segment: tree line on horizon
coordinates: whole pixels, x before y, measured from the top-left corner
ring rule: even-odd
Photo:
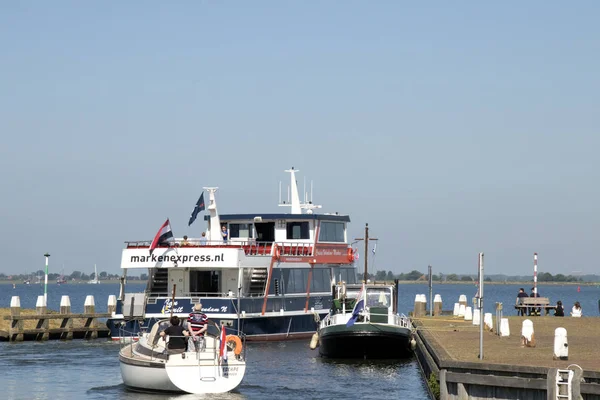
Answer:
[[[95,278],[95,273],[87,274],[80,271],[74,271],[68,275],[62,275],[58,273],[49,273],[48,276],[49,282],[55,281],[62,277],[68,281],[87,281]],[[30,274],[12,274],[0,273],[0,280],[17,281],[19,282],[29,280],[31,281],[39,277],[43,281],[45,273],[43,270],[39,270]],[[110,274],[104,271],[98,273],[98,280],[116,280],[122,276],[118,274]],[[136,280],[147,280],[147,274],[142,274],[139,276],[128,276],[127,279]]]
[[[406,273],[395,274],[391,271],[378,270],[373,274],[368,272],[368,279],[376,281],[392,281],[396,279],[404,281],[428,281],[428,274],[416,270]],[[538,282],[596,282],[600,281],[600,276],[594,275],[586,275],[578,276],[559,274],[553,275],[546,272],[538,273]],[[433,274],[431,279],[435,282],[477,282],[477,275],[445,274]],[[500,274],[485,276],[484,281],[489,282],[494,281],[513,282],[533,281],[532,275],[526,276],[509,276]],[[364,273],[357,272],[357,278],[359,281],[363,279]]]

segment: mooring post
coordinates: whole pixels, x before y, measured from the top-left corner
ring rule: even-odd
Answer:
[[[434,298],[433,307],[433,314],[434,316],[438,316],[442,315],[442,299],[440,294],[436,294]]]
[[[61,326],[60,325],[61,331],[60,338],[64,340],[73,340],[73,321],[70,316],[62,319]],[[71,313],[71,304],[69,296],[64,295],[61,297],[60,310],[60,314],[66,315]]]
[[[19,319],[21,310],[20,305],[20,296],[12,296],[11,300],[10,307],[11,322],[9,330],[9,341],[23,341],[23,320]]]
[[[86,319],[85,327],[90,329],[85,333],[85,339],[96,339],[98,335],[97,328],[97,322],[96,317],[92,315],[96,313],[95,312],[95,303],[93,295],[88,295],[85,300],[84,307],[84,314],[89,314],[91,316]]]
[[[108,299],[107,308],[107,312],[112,314],[113,313],[116,311],[117,300],[115,295],[109,295]]]
[[[36,308],[36,314],[41,316],[37,323],[36,328],[38,330],[43,330],[40,337],[40,333],[36,333],[36,340],[49,340],[49,319],[43,317],[47,312],[46,298],[42,295],[37,297]]]

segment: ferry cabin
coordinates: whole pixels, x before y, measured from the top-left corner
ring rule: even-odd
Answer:
[[[150,274],[145,293],[121,294],[114,320],[108,322],[114,336],[121,336],[115,329],[126,324],[131,331],[152,325],[155,320],[168,317],[172,311],[181,317],[187,316],[195,303],[201,302],[210,320],[245,332],[250,340],[277,340],[310,336],[317,329],[315,320],[326,316],[332,304],[332,285],[341,281],[351,284],[356,282],[353,253],[348,243],[347,224],[351,221],[348,215],[328,214],[247,214],[218,215],[214,209],[205,218],[208,225],[206,238],[176,239],[160,246],[150,255],[149,248],[150,242],[127,242],[122,255],[122,265],[125,277],[128,269],[147,268]],[[227,234],[224,239],[221,233],[224,226]]]

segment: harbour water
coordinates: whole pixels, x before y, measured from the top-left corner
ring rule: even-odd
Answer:
[[[214,399],[276,399],[285,398],[308,399],[427,399],[427,393],[424,380],[414,359],[402,361],[350,361],[328,360],[320,358],[317,351],[309,350],[308,341],[297,341],[262,343],[248,343],[248,371],[238,392],[219,396],[175,395],[149,395],[129,391],[124,388],[120,374],[118,358],[119,344],[102,339],[91,341],[76,340],[69,342],[52,341],[46,342],[0,343],[0,364],[4,368],[0,378],[1,398],[11,400],[40,399],[183,399],[209,398]],[[118,284],[102,284],[98,285],[72,284],[62,285],[50,284],[48,291],[48,307],[57,310],[62,295],[70,295],[73,312],[81,312],[86,295],[94,294],[97,312],[105,312],[108,295],[118,293]],[[600,290],[597,286],[581,286],[579,291],[574,285],[544,285],[539,287],[540,296],[549,297],[552,303],[562,299],[567,315],[574,301],[581,302],[585,316],[598,316],[598,302]],[[515,315],[513,306],[518,288],[524,285],[485,285],[485,312],[492,312],[496,301],[505,303],[505,314]],[[16,290],[10,285],[0,285],[0,307],[9,307],[11,295],[20,295],[22,308],[34,308],[37,296],[44,293],[40,285],[17,285]],[[473,284],[445,284],[434,286],[434,294],[441,294],[445,309],[451,309],[461,293],[471,299],[477,290]],[[399,311],[406,313],[412,310],[415,294],[428,294],[427,284],[411,284],[400,287]],[[144,290],[141,284],[136,287],[129,286],[130,290]]]

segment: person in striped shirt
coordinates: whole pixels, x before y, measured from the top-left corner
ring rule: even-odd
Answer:
[[[204,346],[204,337],[208,328],[208,319],[206,314],[202,313],[202,303],[194,304],[193,312],[189,314],[187,321],[190,334],[190,339],[194,345],[197,351],[203,350]]]

